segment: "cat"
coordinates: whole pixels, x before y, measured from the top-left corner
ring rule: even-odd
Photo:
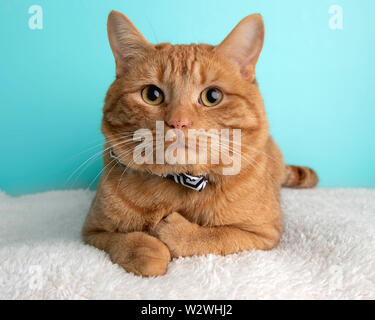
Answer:
[[[225,255],[252,249],[270,250],[277,245],[282,233],[282,215],[280,207],[280,186],[302,188],[315,186],[318,181],[316,173],[310,168],[284,164],[281,152],[269,134],[269,129],[262,97],[255,78],[255,67],[262,49],[264,40],[264,24],[261,15],[253,14],[245,17],[218,46],[205,44],[173,45],[168,43],[150,44],[127,17],[120,12],[112,11],[108,17],[108,37],[116,64],[116,78],[106,94],[101,130],[105,138],[105,148],[103,152],[104,170],[82,231],[83,238],[85,242],[108,253],[111,260],[129,272],[143,276],[158,276],[166,273],[168,264],[172,258],[208,254]],[[154,135],[157,121],[162,121],[165,130],[185,132],[191,129],[241,129],[241,166],[239,172],[233,175],[223,174],[224,162],[216,163],[179,164],[135,163],[133,156],[136,144],[132,139],[133,132],[142,128],[149,129]],[[200,176],[208,184],[199,192],[172,180],[184,173],[192,179]],[[172,173],[172,179],[164,178]]]

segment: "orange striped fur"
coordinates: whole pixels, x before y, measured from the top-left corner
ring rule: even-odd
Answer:
[[[107,252],[112,260],[129,272],[144,276],[162,275],[166,272],[168,263],[172,257],[212,254],[226,255],[244,250],[258,249],[267,250],[277,245],[282,233],[282,217],[279,200],[281,184],[292,187],[309,187],[317,184],[317,176],[311,169],[284,165],[280,150],[270,136],[264,104],[255,78],[255,67],[263,46],[264,28],[262,18],[258,15],[251,15],[243,19],[218,47],[204,44],[174,45],[166,43],[155,45],[148,43],[127,17],[118,12],[111,12],[108,21],[108,35],[116,63],[116,78],[108,90],[103,111],[102,131],[106,139],[106,148],[111,147],[126,166],[126,169],[108,156],[108,148],[103,153],[105,166],[99,183],[97,192],[83,229],[83,237],[86,242]],[[187,127],[195,129],[208,129],[241,128],[242,148],[241,171],[233,176],[221,174],[224,164],[135,164],[132,157],[133,143],[120,144],[138,128],[147,128],[155,132],[155,121],[163,121],[166,131],[175,123],[185,123]],[[197,175],[205,174],[209,181],[207,187],[200,193],[148,172],[156,173],[187,172]],[[216,107],[203,107],[198,98],[203,89],[214,86],[223,92],[223,100]],[[152,84],[163,90],[165,96],[162,104],[155,106],[145,103],[140,94],[143,87]]]
[[[284,186],[298,188],[310,188],[316,186],[318,182],[318,177],[315,171],[310,168],[306,167],[289,165],[285,165],[285,178],[282,185]]]

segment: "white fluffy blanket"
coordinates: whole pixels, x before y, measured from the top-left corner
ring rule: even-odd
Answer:
[[[105,253],[82,243],[80,236],[80,230],[93,195],[91,191],[58,191],[15,197],[0,193],[0,299],[200,299],[375,299],[375,190],[357,189],[331,189],[291,190],[282,191],[282,200],[284,211],[285,231],[278,248],[267,252],[258,251],[244,252],[223,257],[211,255],[207,256],[177,259],[171,262],[166,276],[151,278],[142,278],[127,273],[117,265],[113,265]]]

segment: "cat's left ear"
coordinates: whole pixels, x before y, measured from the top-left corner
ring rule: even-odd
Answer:
[[[116,61],[116,71],[117,77],[122,76],[131,66],[133,60],[146,54],[150,50],[154,49],[153,45],[148,42],[130,20],[123,14],[117,11],[111,11],[108,17],[107,28],[110,45]]]
[[[264,25],[262,17],[258,14],[253,14],[246,17],[238,23],[238,24],[232,31],[215,49],[215,51],[224,56],[238,66],[241,73],[244,78],[252,80],[255,80],[255,67],[262,49],[264,41]]]

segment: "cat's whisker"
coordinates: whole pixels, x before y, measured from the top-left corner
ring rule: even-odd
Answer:
[[[239,156],[250,165],[254,167],[254,165],[252,161],[241,153],[237,151],[226,145],[219,144],[218,146],[222,149],[226,150],[238,155]],[[219,149],[218,151],[220,151]]]
[[[117,163],[117,159],[113,158],[108,164],[103,167],[100,171],[90,183],[88,187],[88,190],[91,186],[91,185],[95,182],[99,175],[101,175],[105,170],[108,166],[114,162],[116,163],[111,167],[111,169],[108,173],[106,177],[103,181],[104,184],[104,182],[108,177],[110,173],[114,167]],[[122,157],[127,155],[134,151],[132,150],[128,150],[118,155],[118,157]]]
[[[134,156],[133,155],[133,160],[131,160],[128,164],[127,163],[125,168],[121,174],[120,179],[119,177],[119,181],[117,185],[116,190],[115,192],[117,193],[118,188],[122,180],[123,175],[124,175],[127,170],[131,165],[131,164],[136,163],[136,160],[134,160]],[[153,145],[153,141],[152,141],[147,144],[146,144],[145,148],[149,147],[149,146]],[[122,157],[128,155],[130,152],[129,153],[120,155],[120,157]],[[141,156],[139,155],[137,159]],[[131,150],[134,151],[134,150],[135,149]]]
[[[120,179],[119,177],[119,181],[117,185],[115,193],[117,193],[119,185],[120,185],[123,177],[126,172],[131,165],[132,164],[136,162],[136,159],[135,161],[133,157],[133,161],[132,159],[126,166],[121,174]]]
[[[85,161],[69,176],[68,181],[69,181],[74,174],[83,166],[88,162],[91,160],[93,160],[98,157],[111,148],[112,147],[108,147],[96,153],[90,157]],[[118,143],[112,146],[116,146],[122,144],[124,144],[128,141],[124,141],[120,143]]]
[[[96,160],[99,156],[103,154],[109,150],[113,147],[121,145],[129,145],[136,141],[134,141],[131,139],[123,141],[122,141],[104,149],[96,153],[90,157],[86,160],[78,167],[71,173],[66,182],[67,183],[69,182],[74,175],[75,174],[86,164],[89,165],[89,162],[92,161]],[[76,181],[87,168],[89,166],[86,166],[80,173],[76,179]]]
[[[69,158],[67,159],[70,159],[74,157],[76,157],[83,153],[87,152],[92,149],[96,148],[103,147],[103,145],[109,142],[111,142],[115,141],[119,139],[118,137],[111,139],[100,138],[103,139],[101,143],[95,144],[94,146],[90,146],[90,147],[84,150],[79,152],[79,153],[73,155]]]
[[[270,159],[278,163],[278,160],[277,160],[263,151],[258,149],[255,147],[251,145],[244,143],[235,141],[234,139],[230,140],[226,139],[219,135],[213,134],[208,133],[207,135],[206,133],[206,137],[214,138],[218,140],[219,141],[225,142],[229,144],[231,143],[235,145],[248,147],[249,148],[256,152],[261,153]]]
[[[257,176],[262,177],[256,170],[257,169],[255,166],[256,164],[258,167],[258,168],[264,170],[270,180],[275,184],[277,183],[269,172],[266,167],[260,166],[259,162],[258,162],[254,159],[252,159],[252,161],[248,161],[251,160],[245,156],[242,154],[232,149],[228,148],[227,150],[237,154],[244,160],[250,164],[255,170],[255,172],[259,175]],[[222,148],[226,147],[228,146],[222,145],[221,146]],[[275,195],[273,189],[272,188],[272,192],[275,197]],[[265,182],[267,182],[266,180]]]
[[[134,163],[139,159],[140,155],[135,159],[131,160],[126,166],[123,171],[119,179],[119,181],[116,188],[115,192],[117,195],[118,189],[118,188],[120,185],[122,181],[122,179],[125,173],[131,165],[132,164]],[[146,171],[147,173],[151,174],[150,172]]]
[[[86,190],[88,190],[98,177],[98,176],[102,174],[107,167],[112,164],[112,166],[107,174],[105,178],[101,177],[101,179],[103,179],[103,183],[107,180],[111,172],[115,166],[119,164],[118,163],[116,159],[112,159],[107,165],[102,168],[102,169],[95,177],[90,183]],[[128,150],[124,152],[120,154],[119,153],[119,157],[122,157],[127,155],[134,151],[132,150]],[[95,204],[97,200],[98,199],[95,199]],[[117,187],[116,189],[116,194],[117,192]]]
[[[274,181],[270,174],[269,173],[266,168],[260,167],[259,167],[259,163],[255,162],[255,164],[241,154],[238,153],[239,156],[244,160],[253,168],[255,173],[257,176],[262,182],[266,183],[269,181],[266,181],[265,177],[261,175],[262,174],[258,172],[258,169],[264,169],[268,175],[269,178],[273,181]],[[217,146],[225,149],[226,146],[222,145],[219,145]],[[235,153],[237,151],[226,149],[229,151],[231,151]],[[275,196],[273,189],[272,191],[273,195]],[[257,165],[258,165],[259,168],[258,168],[254,166]],[[220,152],[220,149],[215,149]],[[266,206],[267,208],[269,207],[267,206]],[[259,196],[258,197],[259,199]]]
[[[240,143],[233,140],[232,141],[226,139],[222,139],[223,142],[231,143],[232,142],[234,145],[241,146],[239,147],[243,146],[247,147],[255,151],[264,155],[269,158],[269,159],[274,161],[278,163],[278,160],[277,160],[265,152],[251,145],[244,143]]]

